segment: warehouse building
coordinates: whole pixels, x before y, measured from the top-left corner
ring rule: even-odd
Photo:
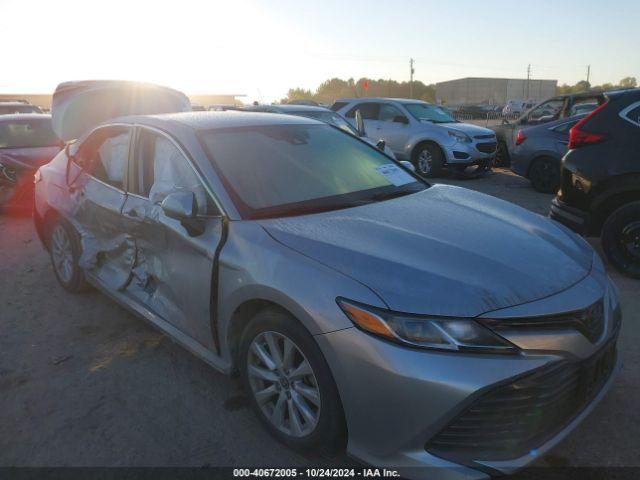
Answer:
[[[498,105],[506,104],[508,100],[523,100],[528,99],[539,101],[552,97],[556,94],[557,80],[490,78],[464,78],[436,83],[436,99],[438,103],[454,106],[483,104]]]

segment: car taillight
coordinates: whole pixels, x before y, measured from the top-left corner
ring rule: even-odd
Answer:
[[[515,141],[515,145],[517,146],[521,144],[525,141],[527,137],[525,135],[523,130],[521,128],[517,133],[517,135]]]
[[[568,149],[576,149],[584,146],[601,142],[606,139],[605,135],[589,132],[583,129],[584,124],[606,106],[608,102],[604,102],[572,127],[569,132],[569,140]]]

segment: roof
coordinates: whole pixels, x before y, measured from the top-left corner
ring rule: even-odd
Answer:
[[[196,112],[187,112],[139,116],[130,116],[119,119],[121,121],[145,123],[162,123],[167,125],[176,124],[180,124],[198,130],[205,130],[219,128],[228,128],[250,126],[277,125],[292,124],[323,124],[325,123],[304,117],[300,117],[282,114],[273,114],[267,115],[257,112],[227,111],[198,111]]]
[[[342,102],[365,101],[373,101],[371,102],[380,101],[389,101],[405,103],[429,103],[422,100],[416,99],[404,98],[382,97],[355,97],[353,98],[339,98],[334,102]]]
[[[270,107],[277,109],[283,112],[326,112],[331,110],[325,107],[311,105],[299,104],[284,104],[280,105],[270,105]]]
[[[20,113],[18,114],[8,114],[0,115],[0,122],[9,122],[17,120],[30,120],[28,119],[47,121],[51,121],[51,114],[33,113]]]

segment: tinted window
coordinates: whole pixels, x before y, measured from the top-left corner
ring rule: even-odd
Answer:
[[[98,131],[91,136],[83,146],[81,154],[84,160],[82,163],[88,162],[88,170],[91,175],[100,180],[119,189],[123,189],[124,172],[127,165],[130,137],[130,129],[124,128],[107,129],[106,128]]]
[[[0,122],[0,148],[46,147],[59,145],[60,141],[52,131],[50,118],[46,117],[42,119],[26,119],[14,120],[6,122]]]
[[[564,105],[564,99],[555,99],[543,103],[534,108],[528,115],[529,120],[537,120],[547,116],[549,121],[558,118],[561,111]]]
[[[190,191],[194,193],[198,206],[198,214],[213,214],[215,210],[208,194],[188,161],[174,144],[168,138],[142,129],[135,152],[135,163],[138,168],[137,177],[137,193],[148,198],[154,203],[160,203],[170,193],[180,191]]]
[[[639,126],[640,126],[640,105],[627,112],[626,116],[629,120]]]
[[[345,116],[349,118],[354,118],[356,110],[360,110],[363,120],[377,120],[378,116],[379,108],[380,104],[376,103],[360,103],[353,107],[349,111]]]
[[[269,125],[220,129],[203,132],[201,136],[215,167],[243,217],[250,218],[297,214],[353,206],[368,199],[372,201],[380,199],[380,194],[402,194],[406,189],[419,190],[424,188],[424,184],[375,149],[327,125]],[[374,199],[373,193],[379,194]]]
[[[330,106],[331,110],[335,112],[341,109],[348,104],[346,103],[348,102],[335,102],[331,107]]]

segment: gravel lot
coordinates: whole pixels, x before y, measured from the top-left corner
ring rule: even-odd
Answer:
[[[237,383],[216,372],[170,340],[99,293],[69,295],[59,287],[29,218],[1,215],[0,228],[0,466],[240,466],[340,464],[349,461],[343,454],[330,459],[297,455],[270,438],[249,409]],[[559,466],[640,466],[637,436],[640,431],[640,380],[638,347],[640,343],[640,283],[610,272],[622,294],[624,321],[619,347],[624,366],[611,392],[584,423],[537,464]],[[464,181],[442,178],[442,183],[454,183],[512,201],[541,214],[546,214],[552,196],[536,193],[526,181],[500,169],[484,178]]]

